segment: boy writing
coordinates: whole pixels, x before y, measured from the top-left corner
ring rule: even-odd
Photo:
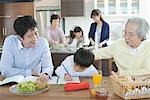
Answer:
[[[65,80],[67,81],[72,80],[72,76],[92,76],[94,72],[95,73],[99,73],[98,72],[94,66],[92,64],[94,60],[94,56],[92,52],[89,50],[85,50],[87,49],[79,48],[81,49],[77,50],[75,54],[67,57],[55,71],[56,75],[60,77],[64,77],[64,81]]]

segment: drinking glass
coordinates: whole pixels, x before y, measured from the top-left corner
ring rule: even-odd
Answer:
[[[102,82],[102,74],[100,73],[94,73],[93,76],[93,81],[94,87],[96,87],[100,86],[100,85]]]

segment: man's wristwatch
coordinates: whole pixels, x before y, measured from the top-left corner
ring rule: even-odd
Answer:
[[[43,73],[49,77],[49,80],[51,78],[47,73]]]

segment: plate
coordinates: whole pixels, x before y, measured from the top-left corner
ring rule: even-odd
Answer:
[[[48,90],[49,88],[50,87],[44,88],[46,89],[38,90],[36,91],[31,93],[25,92],[19,92],[17,89],[17,85],[12,85],[9,89],[9,91],[15,94],[20,95],[33,95],[42,93]]]
[[[95,49],[94,48],[94,46],[89,46],[91,47],[84,47],[84,49],[91,50]]]

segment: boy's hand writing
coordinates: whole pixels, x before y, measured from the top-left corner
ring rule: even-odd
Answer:
[[[70,75],[66,74],[64,76],[64,80],[67,81],[71,81],[72,79],[72,77]]]

